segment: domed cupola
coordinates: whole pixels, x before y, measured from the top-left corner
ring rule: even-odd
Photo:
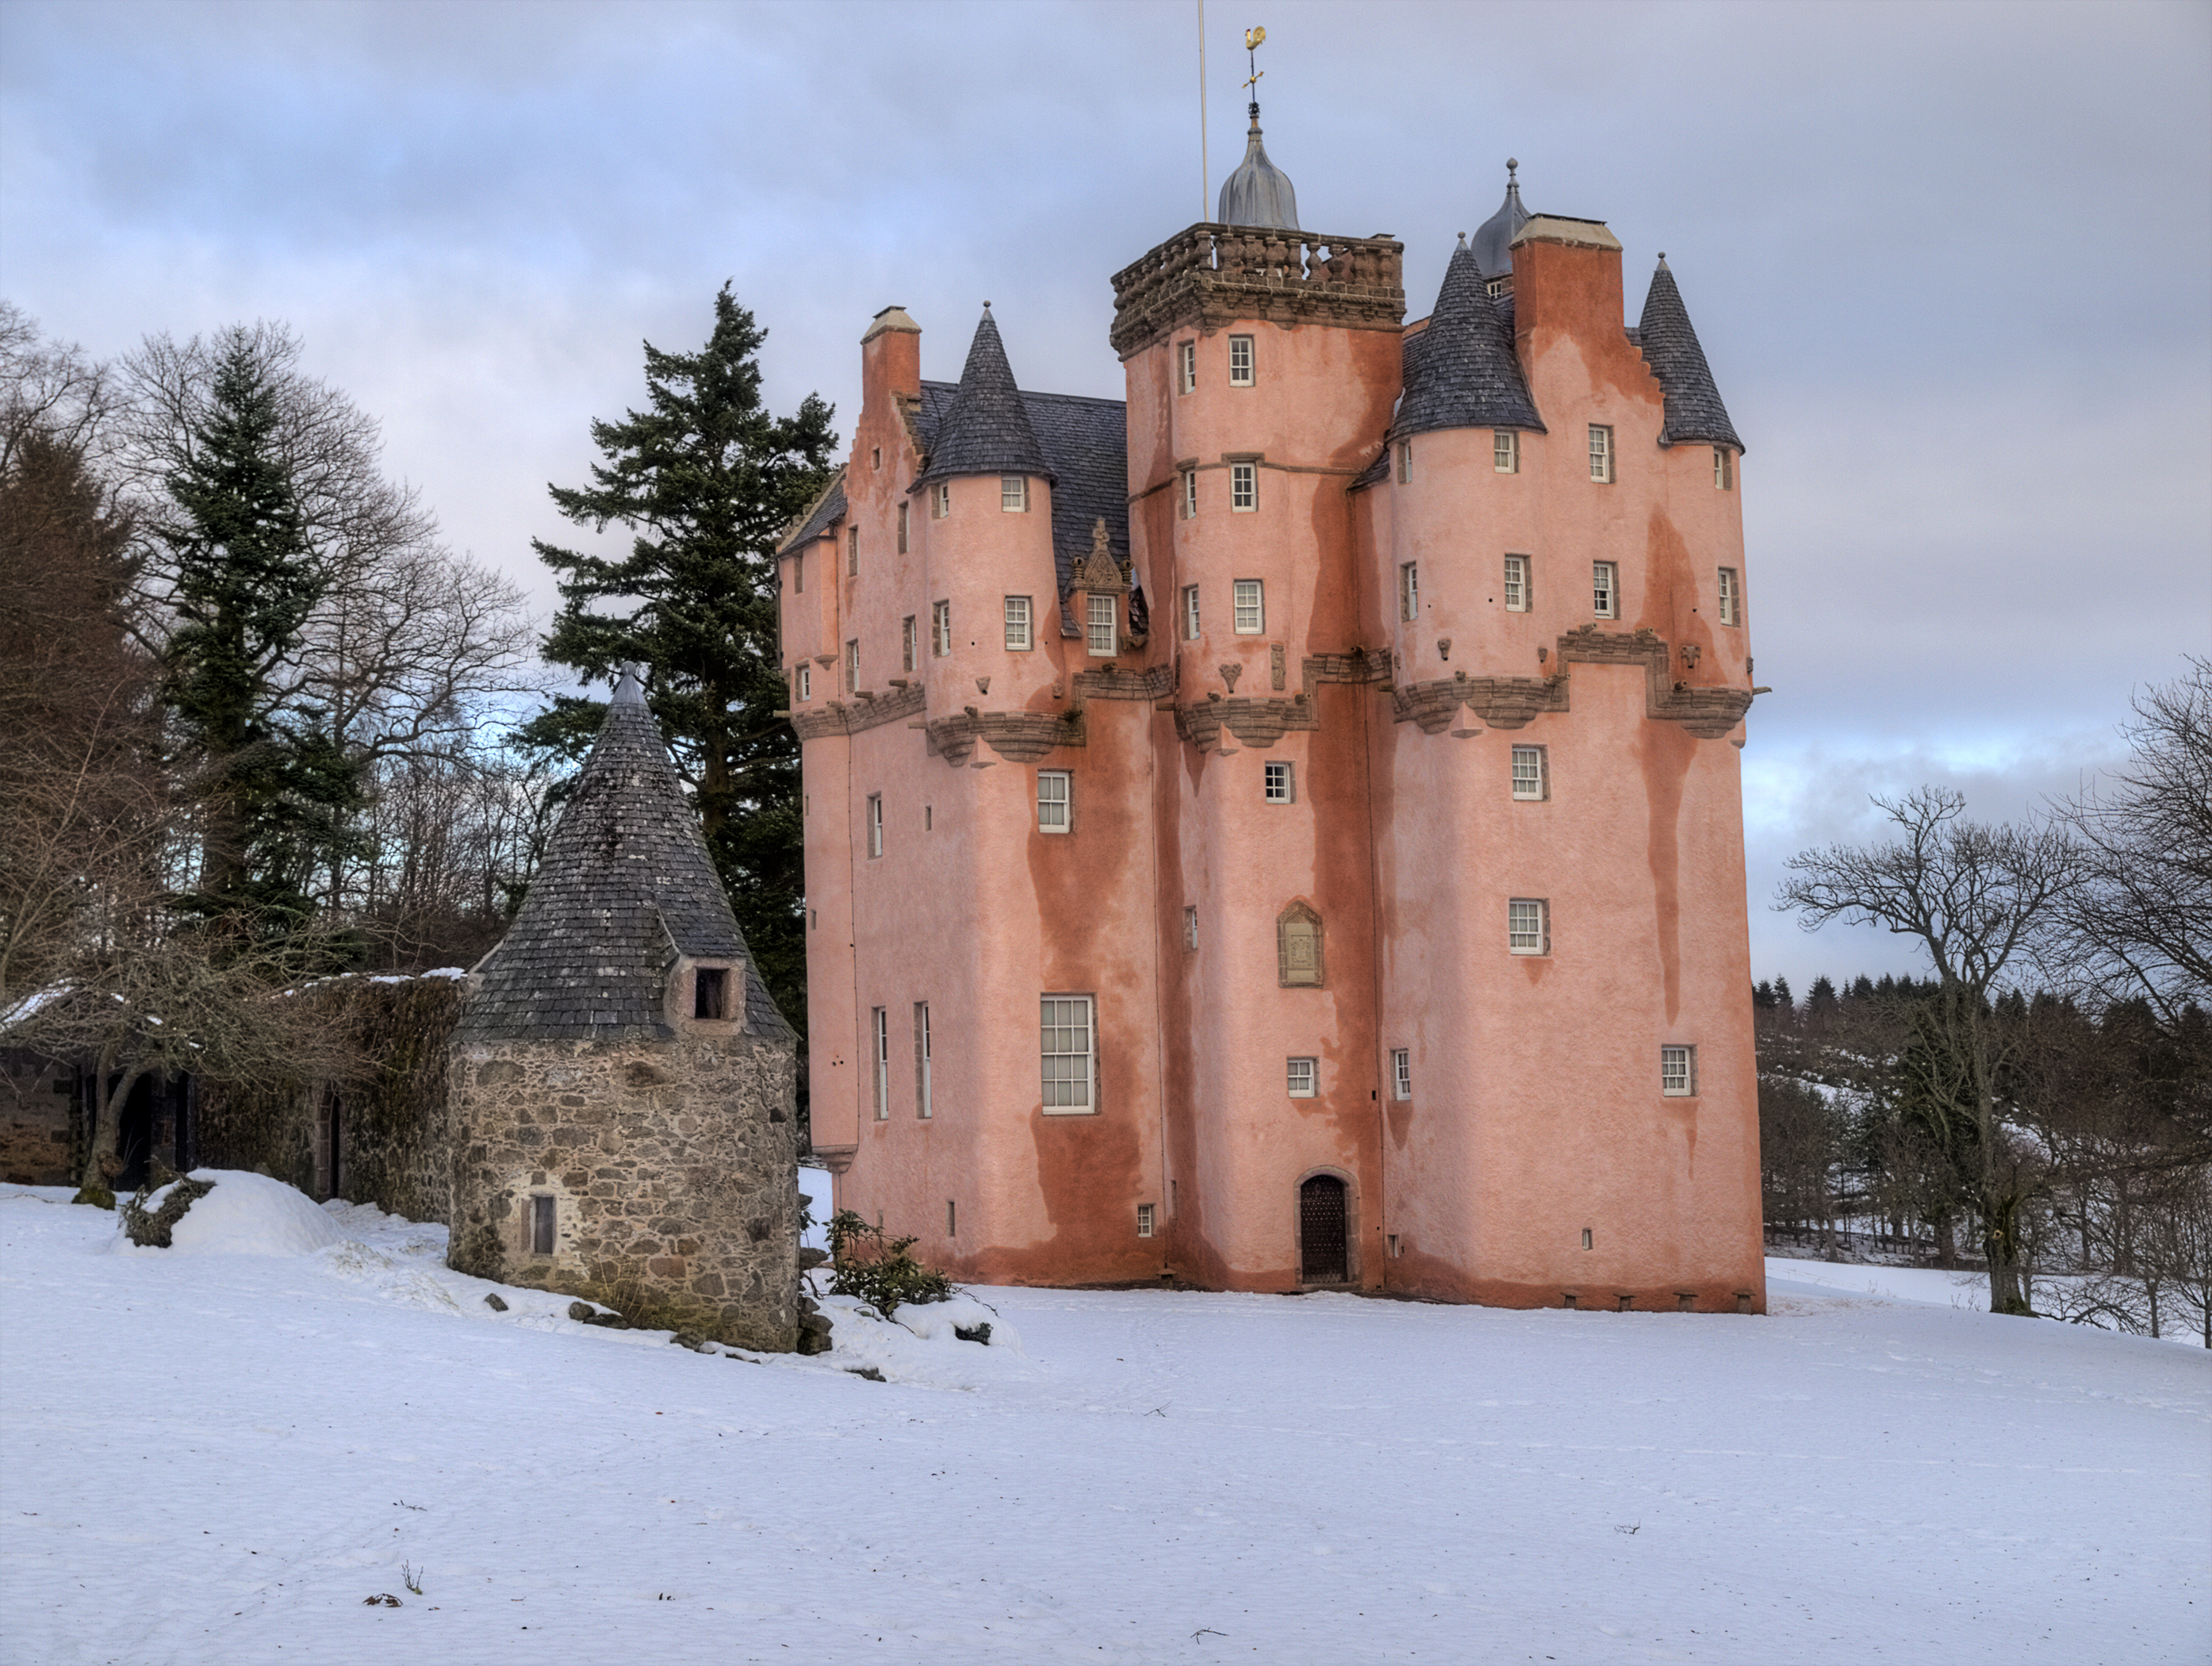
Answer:
[[[1290,179],[1272,163],[1264,149],[1259,119],[1259,106],[1256,101],[1249,106],[1250,123],[1246,155],[1218,192],[1217,222],[1228,225],[1298,230],[1294,190]]]
[[[1476,265],[1485,281],[1495,285],[1503,279],[1508,289],[1513,267],[1510,252],[1511,240],[1531,217],[1522,204],[1516,180],[1517,159],[1508,158],[1509,179],[1504,199],[1498,210],[1475,232],[1470,246]]]

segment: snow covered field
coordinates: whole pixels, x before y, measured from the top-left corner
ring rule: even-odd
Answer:
[[[1954,1308],[1948,1277],[1930,1300],[1878,1299],[1863,1287],[1897,1271],[1776,1261],[1772,1317],[1504,1311],[1319,1297],[984,1290],[1014,1345],[987,1347],[878,1326],[859,1352],[754,1364],[567,1321],[564,1302],[508,1289],[505,1315],[441,1263],[444,1231],[334,1206],[334,1243],[300,1254],[114,1253],[111,1218],[45,1192],[0,1187],[0,1657],[12,1663],[592,1663],[1507,1662],[2203,1662],[2212,1653],[2212,1359],[2203,1351]]]

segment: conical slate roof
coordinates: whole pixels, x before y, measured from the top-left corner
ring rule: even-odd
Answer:
[[[987,301],[955,394],[933,435],[927,465],[915,484],[963,475],[1018,474],[1054,478],[1030,423]]]
[[[1250,105],[1247,155],[1225,181],[1218,192],[1217,221],[1226,225],[1298,230],[1294,189],[1290,179],[1267,158],[1262,142],[1257,103]]]
[[[1392,439],[1455,428],[1512,428],[1546,431],[1528,391],[1510,328],[1486,285],[1478,258],[1463,240],[1451,257],[1436,306],[1424,331],[1407,339],[1403,359],[1403,391],[1392,430]]]
[[[1659,442],[1663,446],[1698,441],[1743,449],[1722,400],[1674,278],[1662,254],[1647,296],[1640,322],[1638,341],[1646,362],[1660,382],[1664,394],[1664,420]]]
[[[589,758],[548,842],[543,861],[509,933],[482,964],[456,1033],[460,1041],[510,1039],[608,1041],[671,1037],[664,1010],[666,982],[678,954],[744,964],[744,1021],[756,1034],[792,1034],[760,979],[635,678],[625,671]]]
[[[1516,177],[1518,159],[1508,158],[1509,179],[1505,197],[1500,207],[1474,234],[1472,246],[1475,261],[1484,278],[1492,279],[1510,275],[1512,269],[1510,246],[1513,238],[1531,216],[1522,204]]]

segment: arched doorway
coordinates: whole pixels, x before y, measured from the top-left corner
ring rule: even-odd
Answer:
[[[1302,1281],[1308,1283],[1346,1282],[1348,1278],[1348,1195],[1345,1181],[1325,1173],[1305,1179],[1299,1188],[1299,1213]]]

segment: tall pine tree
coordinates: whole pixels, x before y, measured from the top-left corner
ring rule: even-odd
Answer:
[[[671,354],[644,344],[647,406],[617,423],[593,422],[591,438],[602,456],[586,489],[550,488],[554,504],[570,522],[599,532],[617,522],[635,533],[628,558],[612,560],[532,540],[538,556],[560,574],[562,604],[544,649],[544,658],[598,680],[627,660],[644,666],[648,702],[693,793],[706,840],[762,974],[784,1013],[804,1034],[803,857],[798,739],[778,712],[789,700],[778,656],[775,550],[779,537],[825,483],[834,445],[830,407],[810,393],[793,417],[774,417],[763,406],[757,353],[766,336],[725,284],[714,300],[714,329],[698,353]],[[565,699],[520,732],[523,743],[580,755],[604,717],[600,702]],[[598,611],[605,604],[629,605],[627,611]]]

